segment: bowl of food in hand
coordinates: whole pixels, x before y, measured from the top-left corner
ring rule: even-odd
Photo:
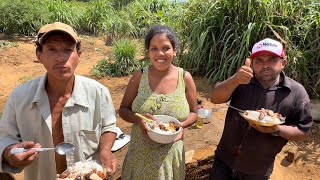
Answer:
[[[243,112],[240,112],[240,115],[250,123],[262,126],[272,126],[282,124],[285,122],[285,116],[284,118],[281,114],[273,112],[272,110],[262,108],[261,110],[255,110],[257,111],[252,110],[248,110]]]
[[[57,176],[56,180],[83,180],[81,179],[90,180],[107,180],[110,178],[106,171],[106,169],[102,167],[102,165],[93,160],[87,160],[85,161],[81,161],[77,162],[62,173],[57,175]]]
[[[170,116],[164,115],[155,115],[153,116],[157,119],[152,123],[148,123],[147,121],[147,126],[151,129],[147,133],[151,140],[152,140],[158,143],[165,144],[173,143],[173,141],[178,135],[181,132],[182,128],[179,121],[175,118]]]

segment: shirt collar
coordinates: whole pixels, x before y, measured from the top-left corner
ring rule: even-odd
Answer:
[[[79,76],[75,75],[75,79],[73,91],[70,97],[65,106],[66,107],[70,107],[75,105],[73,104],[77,104],[85,107],[89,107],[89,103],[86,95],[85,94],[83,84]],[[36,91],[34,98],[30,107],[30,108],[36,103],[40,104],[45,102],[45,99],[43,98],[47,98],[48,99],[47,93],[45,89],[45,86],[47,78],[47,74],[41,77],[40,76],[39,84]]]
[[[72,94],[65,106],[66,107],[70,107],[75,105],[73,104],[77,104],[88,108],[89,107],[88,96],[86,95],[84,85],[81,80],[80,76],[75,75],[75,78],[73,90]]]
[[[47,74],[46,74],[43,76],[39,77],[39,83],[31,105],[30,107],[31,109],[33,105],[39,103],[39,104],[44,103],[45,103],[45,98],[49,99],[48,98],[45,88],[45,85],[47,77]]]
[[[284,86],[290,89],[291,90],[292,85],[289,77],[285,75],[286,74],[282,71],[280,75],[283,77],[283,81],[279,83],[280,86]]]
[[[291,82],[288,77],[287,77],[283,71],[281,71],[280,74],[281,79],[283,79],[278,83],[280,84],[270,87],[270,91],[271,89],[275,89],[285,87],[289,89],[290,91],[291,89],[291,85],[290,81]],[[255,75],[253,79],[252,77],[251,83],[262,88],[263,88],[259,82],[256,78]]]

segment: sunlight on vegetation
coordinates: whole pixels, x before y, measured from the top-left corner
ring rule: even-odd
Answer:
[[[18,81],[22,83],[26,82],[32,79],[32,77],[30,76],[24,76],[20,78],[19,79]]]
[[[142,61],[141,62],[136,59],[137,49],[137,45],[132,41],[124,39],[120,39],[114,43],[114,49],[113,51],[114,53],[108,60],[104,59],[98,62],[98,64],[93,67],[92,71],[93,75],[97,78],[100,78],[104,76],[121,76],[128,75],[132,73],[136,70],[143,67],[147,64]]]
[[[311,96],[315,98],[320,98],[320,42],[319,34],[320,26],[319,1],[310,0],[302,1],[287,0],[273,1],[269,0],[261,1],[230,1],[224,0],[218,1],[214,0],[208,1],[204,1],[191,2],[189,8],[195,10],[190,12],[195,19],[192,20],[189,31],[190,45],[187,58],[184,58],[180,65],[195,73],[200,73],[204,75],[213,83],[224,80],[234,74],[240,66],[244,64],[245,57],[249,57],[253,43],[267,37],[276,39],[285,42],[287,58],[289,63],[285,70],[286,74],[303,84]]]
[[[10,42],[5,40],[0,40],[0,48],[9,47],[17,47],[18,45],[18,44],[14,42]]]
[[[10,0],[2,0],[0,4],[0,33],[7,35],[24,35],[33,36],[42,25],[55,21],[61,21],[69,24],[75,28],[84,38],[88,35],[105,36],[106,45],[114,45],[120,39],[142,39],[149,28],[155,24],[161,24],[169,26],[176,32],[180,42],[180,51],[175,63],[194,74],[203,75],[212,83],[222,81],[234,73],[244,63],[245,57],[249,56],[253,44],[259,40],[268,37],[280,39],[285,43],[287,56],[289,64],[285,70],[286,74],[304,85],[311,97],[320,99],[320,0],[306,0],[302,1],[292,0],[254,0],[250,1],[236,0],[191,0],[182,3],[177,0],[170,1],[166,0],[15,0],[15,4]],[[115,47],[114,52],[115,56],[107,60],[102,60],[92,70],[95,75],[108,75],[115,76],[129,74],[142,65],[131,59],[127,53],[132,50],[117,52]],[[141,53],[146,51],[142,48],[135,50],[139,57]],[[117,53],[121,58],[126,57],[124,60],[118,61]]]

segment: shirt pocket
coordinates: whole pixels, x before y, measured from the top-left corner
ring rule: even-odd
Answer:
[[[80,146],[82,153],[83,158],[86,159],[90,158],[93,154],[97,152],[99,148],[99,142],[101,134],[101,127],[102,127],[101,123],[99,123],[94,130],[88,130],[84,129],[79,131],[80,142]]]

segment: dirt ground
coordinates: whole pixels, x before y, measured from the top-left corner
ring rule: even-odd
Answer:
[[[33,38],[11,38],[7,39],[0,35],[0,40],[6,40],[18,44],[14,47],[8,47],[0,48],[0,112],[1,112],[7,97],[14,87],[25,81],[37,76],[42,75],[45,71],[41,64],[37,62],[35,54],[35,47],[32,42]],[[274,172],[271,178],[273,180],[290,180],[297,179],[301,180],[308,179],[313,180],[320,179],[320,150],[319,146],[320,138],[320,124],[315,124],[309,140],[302,142],[290,142],[285,146],[283,150],[276,158]],[[214,105],[206,100],[210,91],[211,87],[202,77],[194,77],[197,87],[198,93],[198,97],[205,100],[204,106],[213,110],[213,117],[210,123],[204,125],[203,129],[198,129],[193,126],[185,129],[185,147],[186,151],[195,150],[206,147],[209,145],[217,145],[219,141],[223,129],[225,113],[227,109],[225,104]],[[93,65],[103,58],[107,58],[111,51],[110,47],[104,45],[104,40],[101,38],[84,37],[82,40],[82,47],[83,55],[80,63],[75,73],[91,77],[90,71]],[[126,77],[116,78],[107,77],[97,80],[109,88],[116,109],[118,109],[130,75]],[[119,169],[116,176],[120,176],[121,168],[122,163],[127,150],[127,146],[115,152],[119,160]],[[118,116],[117,123],[124,133],[130,134],[131,124],[124,121]],[[22,179],[21,175],[14,175],[18,179]]]

